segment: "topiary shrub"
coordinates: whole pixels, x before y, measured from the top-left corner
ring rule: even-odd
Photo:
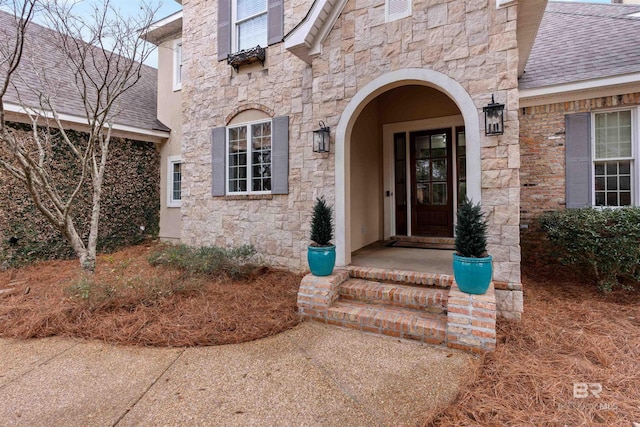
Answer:
[[[457,213],[457,223],[455,229],[455,249],[458,255],[465,257],[481,258],[487,256],[486,246],[487,244],[487,224],[482,211],[480,204],[474,204],[466,197],[459,207]]]
[[[630,289],[640,284],[640,208],[630,207],[626,208],[604,209],[594,208],[570,209],[545,213],[538,220],[553,248],[550,255],[564,264],[586,267],[601,290],[609,291],[616,287]]]
[[[332,246],[330,242],[333,238],[332,208],[328,206],[323,196],[322,198],[317,198],[314,207],[311,223],[311,235],[310,237],[312,242],[311,246],[323,247]]]

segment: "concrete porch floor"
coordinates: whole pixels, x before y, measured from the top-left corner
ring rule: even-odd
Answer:
[[[366,267],[372,267],[432,273],[453,275],[452,262],[452,255],[454,251],[450,250],[392,247],[385,247],[386,241],[379,241],[364,247],[356,251],[352,255],[351,265]]]

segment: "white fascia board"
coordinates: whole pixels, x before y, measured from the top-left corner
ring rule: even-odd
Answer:
[[[311,63],[311,58],[309,55],[309,50],[311,46],[311,42],[307,40],[311,34],[315,24],[316,24],[323,9],[328,0],[317,0],[314,3],[310,12],[300,26],[285,38],[285,48],[308,63]]]
[[[285,48],[309,64],[311,64],[313,57],[320,55],[322,52],[322,45],[328,36],[348,0],[316,0],[304,21],[292,32],[285,39]]]
[[[177,31],[182,25],[177,23],[183,19],[183,11],[181,10],[177,12],[151,24],[145,32],[140,35],[141,38],[152,43],[157,45],[163,39],[169,35]]]
[[[322,52],[322,47],[324,42],[328,36],[346,4],[348,0],[337,0],[332,8],[328,12],[328,17],[325,19],[324,24],[319,30],[315,37],[311,46],[310,53],[311,57],[320,55]]]
[[[163,139],[169,138],[171,132],[156,130],[152,130],[126,125],[114,124],[112,128],[115,131],[123,132]],[[27,116],[30,114],[53,120],[53,114],[49,111],[41,111],[34,109],[28,109],[16,104],[10,103],[6,103],[4,107],[6,111]],[[90,126],[87,121],[86,117],[77,116],[68,114],[58,114],[58,117],[61,122],[71,123],[86,127]]]
[[[629,74],[570,83],[547,86],[538,88],[522,89],[519,90],[520,107],[524,107],[564,101],[567,100],[566,95],[570,93],[589,92],[609,89],[616,87],[635,85],[640,85],[640,73]],[[576,99],[581,99],[572,97]]]

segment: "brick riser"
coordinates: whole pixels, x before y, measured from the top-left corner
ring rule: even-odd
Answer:
[[[380,268],[353,266],[347,266],[346,269],[350,277],[374,281],[400,283],[406,285],[410,285],[429,286],[443,288],[450,288],[454,280],[453,276],[445,274],[427,273],[396,270],[391,270]]]
[[[420,311],[385,305],[368,304],[363,302],[338,300],[326,311],[326,323],[391,336],[422,341],[427,343],[439,345],[445,343],[446,329],[446,316],[441,314],[426,313]]]
[[[373,304],[381,304],[441,314],[446,313],[448,290],[440,288],[426,288],[396,284],[382,283],[359,279],[350,279],[340,285],[339,290],[340,299],[344,301],[358,301]]]

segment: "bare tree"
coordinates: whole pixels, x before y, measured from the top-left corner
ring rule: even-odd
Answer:
[[[140,33],[151,26],[155,11],[143,4],[138,17],[124,19],[108,0],[94,8],[90,18],[74,16],[75,3],[59,0],[0,0],[0,6],[11,7],[16,18],[10,28],[4,28],[0,48],[0,167],[24,184],[38,210],[63,234],[79,258],[82,269],[91,273],[95,270],[102,190],[114,123],[122,110],[122,96],[141,79],[144,62],[153,48],[138,37]],[[51,167],[53,144],[61,143],[72,155],[80,173],[72,189],[57,187]],[[69,124],[64,122],[59,113],[60,107],[71,98],[81,105],[86,117],[86,138],[81,142],[69,135]],[[5,110],[5,99],[10,93],[14,95],[29,118],[31,130],[27,135],[7,125]],[[83,239],[77,229],[78,215],[74,210],[80,190],[88,184],[91,188],[92,205],[88,238]],[[65,89],[59,79],[51,70],[39,68],[33,56],[49,54],[46,49],[53,49],[61,67],[71,74],[73,84]],[[34,15],[41,13],[49,28],[47,46],[38,46],[30,55],[26,54]]]

